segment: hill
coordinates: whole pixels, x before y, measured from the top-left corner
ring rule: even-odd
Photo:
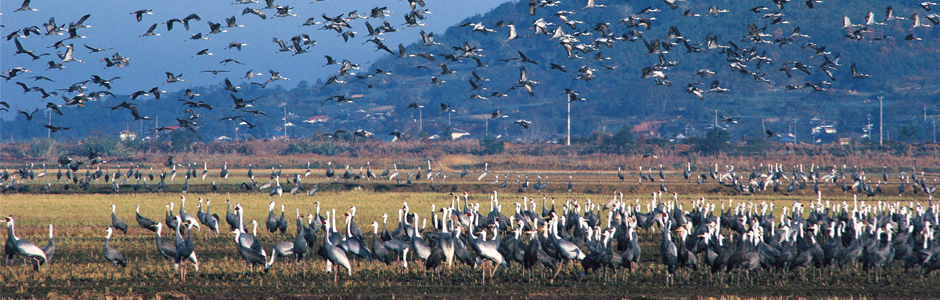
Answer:
[[[243,85],[239,93],[226,92],[220,84],[194,89],[205,103],[230,108],[233,96],[248,100],[257,98],[253,108],[267,113],[269,117],[223,108],[210,110],[191,107],[194,115],[202,115],[195,133],[203,141],[236,134],[237,122],[216,120],[240,114],[256,128],[239,127],[238,135],[259,138],[288,134],[309,137],[342,129],[348,132],[363,129],[383,136],[396,129],[407,135],[436,134],[451,126],[478,136],[487,130],[506,139],[526,141],[557,140],[565,135],[567,88],[585,100],[572,103],[572,134],[586,137],[595,132],[614,132],[627,125],[638,134],[665,138],[701,136],[717,123],[736,137],[761,136],[766,129],[799,141],[811,139],[826,143],[841,137],[864,137],[866,124],[872,124],[877,138],[879,96],[884,98],[884,125],[887,137],[907,141],[932,140],[940,86],[933,71],[940,64],[934,22],[940,19],[929,10],[900,1],[812,2],[812,9],[803,2],[788,3],[720,1],[679,1],[674,9],[662,1],[596,1],[596,8],[585,8],[586,1],[523,1],[506,3],[488,13],[468,19],[442,33],[434,33],[433,46],[421,41],[404,46],[404,56],[395,45],[384,45],[393,53],[361,70],[352,69],[335,84],[302,82],[292,89]],[[128,113],[103,109],[118,104],[110,100],[67,111],[72,130],[55,133],[60,138],[79,139],[89,134],[113,134],[124,129],[132,131],[177,124],[174,119],[189,115],[174,101],[146,101],[142,104],[160,124],[133,122]],[[4,126],[4,138],[23,139],[45,135],[45,128],[25,124],[22,116]],[[419,36],[420,26],[386,33]],[[520,82],[520,71],[523,67],[532,90],[531,96]],[[534,122],[528,129],[512,125],[519,118]],[[471,90],[474,73],[485,79],[475,82],[486,90]],[[895,15],[904,19],[887,20],[886,7],[892,7]],[[488,120],[495,109],[510,117]],[[736,124],[716,120],[718,116],[738,119]],[[406,108],[413,102],[428,109],[419,111]],[[845,18],[864,25],[843,27]],[[520,37],[509,40],[511,23]],[[327,122],[314,122],[311,117],[328,116]],[[540,21],[546,23],[543,33],[534,29]],[[416,55],[422,52],[433,55],[433,61]],[[442,113],[441,102],[455,111]],[[529,2],[536,7],[531,15]],[[475,94],[487,99],[471,98]]]

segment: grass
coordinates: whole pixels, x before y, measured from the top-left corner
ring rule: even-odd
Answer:
[[[485,286],[480,282],[480,272],[463,266],[432,276],[413,262],[408,270],[365,262],[354,267],[354,276],[341,275],[337,286],[324,271],[324,262],[314,256],[299,266],[281,257],[269,274],[245,273],[243,262],[236,252],[231,235],[223,231],[220,237],[205,237],[205,232],[194,231],[196,250],[201,262],[200,272],[190,271],[188,281],[182,284],[171,263],[160,258],[154,246],[154,234],[139,227],[134,218],[134,205],[141,204],[141,214],[156,221],[164,220],[164,204],[176,201],[176,214],[179,209],[179,192],[134,194],[124,188],[118,194],[42,193],[4,195],[0,200],[0,214],[16,216],[17,235],[43,247],[47,238],[47,223],[55,224],[58,249],[54,260],[39,272],[24,271],[20,258],[12,267],[0,269],[0,297],[151,298],[157,297],[230,298],[292,297],[319,298],[334,296],[341,298],[469,298],[485,292],[488,298],[561,298],[591,296],[603,298],[719,298],[723,299],[779,297],[796,298],[933,298],[940,293],[940,281],[936,275],[924,277],[918,269],[907,272],[897,263],[880,282],[875,283],[873,276],[857,270],[807,271],[805,280],[797,273],[772,275],[762,271],[751,283],[725,284],[703,272],[681,272],[677,280],[679,287],[666,287],[659,255],[660,234],[655,230],[640,233],[643,262],[632,274],[622,270],[617,277],[606,280],[595,274],[579,276],[580,266],[566,266],[554,284],[539,278],[530,281],[517,264],[509,272],[497,271],[495,282]],[[381,222],[381,213],[389,213],[389,231],[397,225],[397,210],[405,202],[423,218],[430,218],[432,202],[438,207],[450,205],[449,191],[470,190],[470,203],[480,203],[482,212],[488,211],[493,185],[478,181],[450,179],[435,192],[430,192],[424,179],[413,186],[400,186],[384,181],[345,185],[321,179],[321,192],[315,197],[268,197],[266,193],[241,193],[233,186],[244,179],[230,179],[226,188],[230,193],[188,193],[185,211],[195,215],[199,197],[211,200],[213,212],[224,218],[225,200],[243,204],[246,210],[245,221],[259,221],[258,235],[268,252],[274,243],[294,239],[294,208],[304,214],[315,213],[315,200],[320,202],[323,215],[329,208],[344,214],[352,204],[357,206],[356,223],[366,232],[367,242],[371,244],[371,221]],[[545,197],[554,198],[559,206],[567,199],[576,199],[582,204],[589,198],[602,204],[609,200],[614,190],[625,191],[624,200],[639,198],[644,206],[659,184],[621,183],[611,171],[575,172],[576,190],[572,193],[567,192],[566,181],[554,179]],[[727,200],[775,203],[777,210],[798,200],[806,203],[815,199],[810,189],[790,197],[768,192],[754,196],[736,196],[714,184],[700,185],[684,183],[671,173],[667,185],[679,192],[682,201],[703,197],[721,207],[717,201],[727,204]],[[126,236],[118,233],[110,243],[128,258],[128,269],[116,270],[101,255],[106,227],[110,225],[110,204],[117,205],[117,215],[131,227]],[[286,204],[285,214],[290,224],[286,235],[268,233],[264,227],[268,204],[273,200],[277,203],[276,215],[280,216],[280,204]],[[504,215],[512,215],[514,202],[521,202],[522,195],[505,190],[500,195]],[[852,200],[852,196],[827,186],[824,198],[834,204]],[[552,178],[566,178],[570,171],[543,171]],[[207,191],[207,182],[196,180],[191,191]],[[55,178],[50,176],[30,184],[33,190]],[[911,194],[904,197],[878,197],[884,201],[912,200]],[[181,180],[178,176],[169,190],[177,191]],[[542,194],[526,193],[540,204]],[[96,189],[107,191],[107,184],[97,183]],[[391,189],[387,192],[375,192],[380,185]],[[303,173],[295,169],[285,170],[286,174]],[[169,230],[164,229],[164,239],[171,239]],[[243,176],[245,170],[239,170],[235,176]],[[510,190],[514,190],[514,180],[510,180]],[[308,185],[316,179],[303,180]]]

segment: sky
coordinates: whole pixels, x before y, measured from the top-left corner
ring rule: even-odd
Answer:
[[[420,41],[420,30],[442,34],[444,30],[471,16],[482,14],[507,1],[503,0],[447,1],[427,0],[424,8],[431,12],[423,22],[428,26],[406,28],[404,15],[410,11],[409,2],[396,0],[363,1],[359,0],[331,0],[314,2],[290,0],[276,0],[275,5],[292,7],[292,13],[299,16],[274,18],[276,9],[264,9],[267,20],[252,14],[241,15],[245,8],[265,8],[265,3],[235,4],[230,0],[190,1],[172,0],[150,1],[59,1],[33,0],[29,6],[39,11],[16,11],[22,3],[17,0],[3,1],[0,18],[2,37],[28,26],[38,26],[42,34],[18,38],[25,48],[37,55],[50,53],[35,60],[25,54],[18,54],[13,40],[0,40],[0,69],[4,72],[19,66],[32,71],[0,82],[0,101],[7,101],[12,107],[9,112],[0,112],[0,118],[11,119],[19,109],[30,111],[49,102],[61,103],[63,98],[55,96],[43,99],[38,92],[24,93],[18,82],[51,92],[88,79],[94,74],[106,79],[121,77],[112,81],[112,94],[127,94],[156,87],[171,93],[195,87],[221,84],[226,77],[237,85],[247,85],[249,81],[262,83],[269,78],[268,70],[274,70],[291,80],[277,82],[288,89],[305,80],[311,84],[337,74],[338,65],[324,66],[326,54],[338,60],[347,59],[366,68],[387,52],[376,52],[371,44],[362,44],[368,39],[365,21],[378,28],[384,20],[400,31],[384,34],[385,44],[394,49],[399,43],[408,44]],[[366,17],[374,7],[387,7],[390,16],[380,19],[357,19],[349,22],[357,36],[347,42],[334,31],[321,29],[323,25],[301,26],[310,16],[323,23],[322,15],[334,16],[355,11]],[[59,27],[77,21],[85,14],[92,14],[84,23],[91,28],[77,29],[77,34],[86,38],[67,39],[69,34],[47,36],[43,24],[54,18]],[[278,38],[289,44],[291,36],[306,34],[317,43],[304,54],[278,53],[279,46],[271,40]],[[65,45],[74,44],[74,58],[85,62],[67,62],[64,69],[47,69],[49,61],[60,62],[55,53],[65,53],[65,48],[53,49],[55,43],[64,40]],[[116,53],[131,59],[125,68],[107,67],[101,60]],[[193,13],[197,14],[202,21],[191,20],[188,32],[179,22],[168,32],[165,23],[169,19],[182,19]],[[223,33],[209,35],[209,21],[223,24]],[[167,84],[165,72],[180,74],[185,81]],[[233,16],[243,27],[225,28],[225,19]],[[133,12],[142,9],[152,10],[138,22]],[[241,51],[225,48],[232,42],[245,43]],[[140,37],[156,22],[156,36]],[[85,85],[90,92],[106,89],[90,82]],[[248,70],[264,74],[250,79],[242,79]],[[189,40],[196,33],[207,36],[210,40]],[[92,54],[84,45],[108,50]],[[220,64],[227,57],[245,64]],[[56,81],[35,80],[29,77],[39,75]],[[195,55],[205,48],[213,55]],[[230,72],[209,73],[210,70]],[[75,95],[61,91],[60,95]]]

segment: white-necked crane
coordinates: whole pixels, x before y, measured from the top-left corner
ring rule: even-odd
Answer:
[[[348,226],[349,226],[350,235],[355,237],[361,240],[365,240],[364,233],[356,224],[354,219],[356,214],[356,210],[357,210],[355,206],[352,206],[350,209]]]
[[[281,215],[279,219],[277,221],[277,227],[281,232],[282,234],[286,234],[287,224],[288,226],[285,216],[285,211],[284,213],[285,208],[285,204],[281,204]]]
[[[202,197],[198,197],[199,202],[197,206],[197,212],[196,216],[199,222],[205,225],[207,221],[206,218],[206,214],[203,210],[203,202],[204,202]]]
[[[672,241],[671,231],[670,233],[671,224],[667,214],[663,212],[663,217],[665,224],[662,232],[663,234],[661,246],[661,250],[662,260],[666,269],[666,281],[667,285],[672,285],[674,275],[678,266],[678,253],[676,244]]]
[[[220,178],[224,179],[222,180],[227,180],[228,178],[229,172],[227,168],[227,161],[224,161],[223,167],[221,171],[220,172]]]
[[[111,206],[112,210],[112,214],[111,219],[112,223],[112,227],[117,228],[115,229],[121,230],[126,236],[127,226],[122,220],[117,217],[115,213],[116,209],[116,207],[113,203]]]
[[[174,270],[179,268],[182,282],[185,282],[186,267],[184,262],[187,260],[192,261],[197,272],[198,272],[198,260],[194,251],[194,246],[191,234],[191,229],[194,224],[191,220],[184,221],[188,229],[187,234],[187,238],[177,242],[174,260]],[[184,222],[177,220],[181,223]],[[182,268],[179,267],[183,264]]]
[[[10,248],[6,251],[13,250],[13,253],[23,256],[26,259],[32,259],[34,263],[34,269],[37,270],[47,262],[47,257],[42,249],[31,242],[17,237],[15,233],[15,222],[12,216],[8,216],[2,220],[7,223],[8,231],[8,242]],[[11,252],[7,252],[7,266],[11,262],[12,258]]]
[[[478,181],[480,181],[485,177],[487,176],[488,172],[488,163],[485,163],[485,167],[484,170],[478,178]]]
[[[508,272],[508,267],[502,255],[498,250],[499,241],[497,233],[498,233],[498,226],[494,226],[494,238],[489,242],[485,241],[486,237],[486,233],[485,230],[481,231],[482,237],[476,237],[473,233],[473,229],[472,225],[470,231],[468,232],[470,239],[470,243],[472,247],[483,261],[482,264],[482,281],[485,285],[486,262],[490,261],[494,262],[494,266],[491,272],[491,280],[498,266],[503,266]]]
[[[455,250],[455,244],[453,235],[449,231],[449,226],[448,224],[452,217],[452,208],[446,207],[442,209],[444,218],[443,219],[442,229],[440,234],[438,240],[439,247],[443,252],[444,257],[449,269],[452,268]]]
[[[49,223],[49,240],[46,246],[43,247],[42,250],[46,257],[47,263],[51,262],[53,257],[56,250],[56,246],[54,238],[54,225]]]
[[[293,242],[293,251],[295,258],[297,262],[301,262],[307,252],[308,245],[312,245],[316,237],[313,235],[312,230],[304,226],[301,214],[299,212],[299,208],[295,209],[296,215],[297,236],[295,238]],[[308,231],[310,231],[311,237],[308,243]]]
[[[233,231],[235,235],[235,240],[236,248],[245,261],[246,269],[255,265],[264,265],[266,262],[266,255],[260,242],[257,238],[248,235],[244,229],[243,216],[243,211],[240,205],[236,205],[235,212],[238,216],[238,220],[239,228]],[[257,223],[254,221],[251,223],[255,224],[255,229]]]
[[[350,262],[346,255],[345,251],[334,245],[330,240],[330,235],[326,234],[324,237],[324,250],[328,264],[327,265],[327,272],[334,272],[334,285],[337,283],[339,269],[338,265],[345,267],[350,277],[352,272]],[[331,229],[329,222],[324,221],[323,224],[328,233]],[[333,266],[337,266],[335,272],[332,270]],[[330,212],[327,212],[327,220],[330,216]]]
[[[184,210],[186,200],[185,196],[180,196],[181,206],[179,212],[179,217],[182,222],[191,222],[193,226],[197,227],[201,232],[200,220],[196,217],[188,213]],[[184,224],[180,224],[181,227]],[[179,232],[182,234],[182,231]]]
[[[139,213],[140,206],[138,203],[136,206],[136,219],[139,225],[143,228],[152,231],[156,231],[157,229],[155,225],[156,223],[154,222],[150,219],[143,216]]]
[[[275,206],[275,202],[273,200],[269,205],[269,215],[266,221],[266,228],[267,228],[269,232],[274,233],[277,231],[278,227],[278,219],[273,210]]]
[[[399,172],[397,168],[397,164],[393,164],[394,171],[390,174],[388,178],[389,180],[390,181],[395,178],[399,175]]]
[[[107,231],[106,241],[103,247],[103,253],[105,258],[116,266],[126,267],[127,263],[123,255],[119,251],[114,248],[110,246],[110,239],[114,229],[108,226]]]
[[[206,201],[206,222],[205,224],[209,230],[215,233],[217,238],[220,234],[219,227],[218,229],[220,220],[218,215],[210,212],[211,207],[210,206],[210,201],[208,198]],[[208,231],[207,234],[208,236]]]
[[[166,241],[162,239],[162,233],[163,223],[158,223],[155,225],[156,229],[156,244],[158,252],[166,259],[175,259],[176,253],[176,248],[174,244]]]
[[[382,239],[379,235],[378,230],[378,223],[374,221],[371,225],[373,228],[373,243],[372,248],[373,258],[382,262],[389,266],[390,262],[389,252],[387,248],[382,244]]]
[[[346,231],[345,241],[343,244],[347,253],[352,253],[357,256],[365,258],[371,262],[373,258],[368,246],[362,238],[356,237],[352,230],[352,214],[347,213],[345,223],[346,221]]]
[[[271,251],[272,255],[270,261],[265,263],[264,271],[266,272],[272,267],[274,262],[277,257],[287,257],[295,255],[294,250],[294,242],[279,242],[273,246]],[[307,247],[305,243],[303,247]]]

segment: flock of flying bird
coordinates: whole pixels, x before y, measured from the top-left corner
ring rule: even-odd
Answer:
[[[775,215],[774,203],[708,201],[703,198],[693,199],[687,209],[674,191],[671,200],[662,196],[670,194],[664,184],[665,174],[659,166],[660,191],[652,194],[652,200],[641,206],[640,199],[625,201],[621,192],[605,203],[568,199],[559,207],[542,196],[541,210],[533,198],[524,197],[504,211],[498,190],[488,197],[489,208],[467,194],[450,194],[450,206],[436,207],[433,203],[427,216],[403,202],[396,229],[387,230],[387,214],[383,214],[382,223],[372,222],[372,243],[356,223],[356,206],[339,216],[334,208],[322,213],[317,201],[314,214],[301,215],[301,207],[295,208],[296,233],[292,241],[276,242],[268,253],[257,233],[258,221],[249,221],[254,230],[248,233],[242,205],[228,202],[224,218],[211,212],[209,199],[199,198],[196,215],[188,214],[185,194],[181,195],[178,215],[174,215],[175,202],[165,205],[165,223],[141,215],[139,203],[135,219],[141,228],[156,232],[155,245],[162,257],[173,260],[184,282],[189,262],[199,272],[198,251],[225,251],[194,242],[192,227],[218,238],[224,229],[234,234],[234,247],[248,268],[257,265],[269,271],[278,257],[302,262],[308,256],[326,260],[326,272],[334,272],[334,283],[342,266],[349,276],[365,261],[388,265],[396,263],[407,269],[409,261],[420,263],[427,270],[447,269],[480,268],[484,284],[498,269],[519,265],[526,271],[544,267],[552,281],[569,261],[578,263],[582,271],[571,274],[581,279],[588,271],[606,277],[607,270],[634,270],[642,262],[638,231],[654,232],[657,225],[662,233],[661,254],[668,285],[673,283],[673,274],[702,268],[720,276],[729,272],[750,279],[750,271],[768,270],[772,276],[805,268],[854,268],[858,265],[876,272],[876,281],[896,260],[906,268],[918,267],[928,274],[940,268],[940,246],[935,237],[940,216],[940,207],[931,201],[937,185],[927,186],[924,174],[900,172],[899,194],[911,180],[915,195],[919,189],[928,196],[926,206],[919,201],[895,202],[855,200],[832,203],[822,197],[818,184],[838,184],[844,192],[867,193],[869,197],[876,195],[864,171],[833,167],[829,172],[821,172],[813,164],[805,174],[800,165],[787,172],[778,164],[752,168],[749,180],[734,172],[734,165],[719,173],[717,164],[712,172],[692,176],[689,163],[682,175],[687,181],[696,176],[701,184],[710,177],[716,183],[735,186],[735,191],[752,194],[789,181],[788,193],[813,181],[818,198],[809,201],[808,209],[798,200]],[[42,248],[16,235],[14,216],[5,217],[8,229],[5,251],[8,267],[18,254],[37,269],[51,261],[55,251],[54,226],[50,224],[48,245]],[[132,228],[117,216],[117,206],[111,205],[111,226],[107,228],[103,256],[116,266],[127,267],[128,261],[109,241],[116,230],[126,234]],[[275,240],[287,237],[288,225],[284,203],[279,217],[275,214],[276,202],[272,201],[264,225]],[[174,242],[164,241],[161,234],[164,224],[173,230]],[[400,178],[397,168],[377,176],[389,180]],[[280,194],[279,172],[272,169],[271,177],[278,182],[270,195]],[[646,174],[639,172],[640,182],[656,180],[650,167]],[[339,180],[330,163],[324,177]],[[427,180],[447,175],[435,174],[428,166]],[[420,168],[406,177],[421,180]],[[885,166],[879,180],[889,180]],[[488,164],[477,180],[488,176]],[[228,170],[224,167],[219,175],[224,181]],[[337,217],[346,225],[342,231],[337,225]],[[343,178],[352,178],[347,165]],[[369,168],[366,178],[377,178]],[[536,189],[547,187],[540,179]],[[618,169],[619,180],[626,176]],[[457,176],[468,176],[466,169]],[[311,176],[309,167],[303,177]]]
[[[605,9],[605,5],[588,0],[582,12],[560,11],[533,21],[530,28],[535,31],[529,36],[517,31],[515,22],[499,22],[490,27],[482,23],[467,22],[457,27],[469,29],[469,34],[490,34],[505,30],[503,42],[513,46],[514,40],[535,38],[542,34],[566,50],[563,60],[587,63],[573,72],[558,61],[544,61],[528,56],[521,50],[515,51],[517,56],[496,59],[504,63],[519,63],[519,81],[510,82],[507,92],[496,91],[486,95],[484,84],[490,80],[471,69],[489,66],[484,50],[465,41],[462,45],[445,45],[434,41],[434,34],[422,30],[419,50],[430,49],[410,54],[404,45],[399,44],[397,53],[383,43],[382,35],[426,25],[422,22],[430,12],[421,0],[409,0],[410,10],[404,16],[404,28],[397,28],[384,18],[392,15],[387,7],[376,7],[364,16],[354,11],[334,16],[311,17],[299,26],[321,26],[320,29],[334,31],[347,42],[360,33],[353,31],[353,21],[364,20],[366,42],[398,58],[422,60],[415,67],[425,69],[440,68],[429,81],[439,87],[449,77],[460,76],[468,78],[471,94],[467,99],[481,100],[501,98],[518,87],[533,96],[538,82],[526,65],[566,73],[575,73],[574,80],[591,81],[597,76],[596,63],[607,71],[620,68],[600,51],[621,41],[642,42],[651,56],[658,57],[658,64],[642,67],[641,78],[651,78],[659,85],[672,86],[668,74],[680,62],[668,60],[665,55],[677,48],[689,53],[720,52],[731,71],[753,77],[756,82],[771,82],[760,66],[775,63],[765,50],[759,53],[758,46],[800,44],[811,52],[809,59],[823,60],[817,67],[812,62],[792,61],[781,63],[778,70],[790,78],[798,71],[805,74],[824,73],[829,80],[787,85],[786,90],[826,91],[839,76],[836,72],[841,56],[814,42],[796,26],[789,35],[777,36],[769,33],[773,27],[789,23],[783,12],[788,0],[773,0],[771,8],[761,5],[751,9],[765,25],[749,24],[741,41],[754,45],[750,47],[739,46],[733,42],[719,43],[718,37],[710,34],[701,42],[682,35],[677,26],[671,26],[666,37],[658,39],[643,33],[659,21],[654,15],[664,13],[651,5],[619,21],[626,32],[616,32],[610,23],[601,22],[588,26],[573,16],[584,13],[589,16],[591,9]],[[50,54],[28,49],[19,41],[32,35],[45,36],[68,35],[51,47],[65,51],[48,63],[50,70],[63,69],[69,63],[83,63],[72,41],[84,38],[77,31],[91,27],[83,24],[92,15],[86,15],[68,25],[58,25],[53,17],[42,26],[29,26],[6,35],[6,39],[15,41],[17,55],[23,54],[35,60]],[[63,106],[83,106],[89,101],[103,100],[107,96],[122,99],[109,91],[120,77],[106,78],[92,74],[90,79],[51,92],[18,80],[25,93],[38,92],[44,99],[57,94],[63,101],[49,101],[43,108],[61,115]],[[844,38],[854,41],[868,40],[874,42],[886,40],[890,36],[870,37],[873,27],[912,22],[904,41],[917,41],[916,30],[940,24],[940,16],[932,13],[922,16],[915,11],[908,19],[895,15],[893,7],[887,6],[883,20],[870,11],[862,24],[853,24],[849,16],[844,16],[842,29],[849,32]],[[338,60],[326,55],[327,65],[339,65],[338,75],[330,77],[322,87],[356,81],[371,88],[390,79],[371,80],[392,74],[386,70],[377,69],[367,74],[355,74],[363,67],[347,59]],[[223,88],[230,93],[236,115],[223,117],[219,121],[233,121],[253,129],[260,124],[250,116],[268,116],[265,112],[254,108],[254,101],[238,97],[239,87],[226,78]],[[180,95],[185,115],[176,118],[178,127],[194,131],[199,127],[202,109],[210,110],[223,104],[197,100],[198,94],[189,89]],[[266,0],[263,8],[252,7],[259,1],[239,0],[234,3],[248,5],[240,15],[253,14],[263,20],[281,17],[298,17],[289,5],[277,5],[274,0]],[[299,34],[286,41],[273,37],[278,51],[299,55],[312,52],[317,43],[306,34]],[[152,119],[139,111],[134,100],[148,95],[158,99],[167,92],[156,87],[137,91],[112,109],[128,109],[135,121]],[[216,34],[223,36],[226,30],[242,27],[233,16],[222,22],[207,21],[209,32],[193,34],[188,40],[205,40]],[[723,93],[731,90],[714,79],[706,89],[698,82],[688,83],[686,91],[701,100],[708,93]],[[529,17],[542,16],[545,10],[560,5],[558,0],[529,0]],[[163,22],[168,33],[177,23],[189,32],[191,23],[203,21],[197,14],[189,14],[181,19],[175,18]],[[107,67],[128,68],[132,59],[116,52],[100,59]],[[686,9],[681,17],[718,17],[730,11],[712,5],[703,16]],[[362,96],[343,94],[327,97],[322,103],[350,103]],[[10,80],[33,71],[22,67],[15,67],[3,73],[3,79]],[[263,82],[250,82],[263,88],[274,81],[290,79],[271,69],[269,78]],[[138,22],[144,21],[153,10],[143,9],[129,13]],[[569,87],[564,93],[570,102],[587,100]],[[182,74],[165,72],[167,84],[185,81]],[[156,31],[161,23],[154,23],[140,37],[151,38],[161,35]],[[853,63],[848,78],[869,78]],[[30,77],[33,81],[54,82],[52,72]],[[448,64],[460,63],[472,59],[476,66],[460,65],[460,75],[452,75],[459,71]],[[702,69],[694,74],[703,78],[716,76],[716,71]],[[797,4],[810,10],[824,3],[815,0]],[[681,1],[662,1],[664,6],[674,10],[681,8]],[[90,54],[103,53],[112,49],[85,46]],[[513,123],[527,129],[534,122],[519,119]],[[16,12],[35,11],[28,0]],[[455,107],[441,102],[441,113],[456,111]],[[39,109],[32,111],[18,110],[29,121]],[[248,44],[234,41],[226,49],[240,49]],[[924,2],[917,5],[929,13],[935,4]],[[263,74],[248,70],[243,78],[248,79]],[[46,124],[52,132],[70,128]],[[208,47],[193,56],[213,55]],[[90,92],[89,84],[96,84],[105,90]],[[244,64],[228,57],[221,64]],[[492,113],[493,118],[508,117],[497,110]],[[230,72],[226,70],[204,70],[213,74]],[[175,126],[163,126],[154,130],[173,130]],[[3,110],[10,109],[9,103],[2,102]],[[591,54],[591,59],[582,58],[579,54]],[[450,46],[451,53],[439,53]],[[579,41],[594,36],[591,42]],[[419,108],[416,102],[407,108]],[[558,25],[549,21],[557,18]]]

